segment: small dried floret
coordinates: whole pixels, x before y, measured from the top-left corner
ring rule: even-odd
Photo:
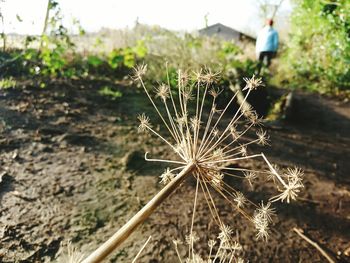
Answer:
[[[138,116],[138,121],[139,119],[140,123],[138,127],[138,131],[141,132],[147,131],[147,129],[151,127],[150,120],[148,116],[147,117],[144,113]]]
[[[182,84],[184,86],[186,85],[189,79],[189,76],[187,72],[182,72],[180,69],[178,72],[178,82]]]
[[[201,82],[203,77],[202,69],[197,70],[199,71],[193,71],[194,78],[197,82]]]
[[[246,115],[251,124],[255,126],[258,125],[262,124],[262,119],[258,117],[257,113],[255,112],[257,111],[250,111],[249,115]]]
[[[247,156],[247,147],[245,146],[241,146],[239,150],[239,153],[243,156]]]
[[[244,249],[243,248],[242,246],[239,242],[235,241],[231,244],[231,250],[235,251],[233,252],[240,250]]]
[[[262,145],[263,146],[268,144],[268,136],[266,132],[267,131],[265,131],[261,129],[259,129],[256,134],[258,137],[258,144]]]
[[[160,177],[161,179],[161,183],[165,185],[166,184],[167,184],[172,181],[175,177],[176,175],[172,173],[170,169],[168,167]]]
[[[213,98],[217,98],[223,90],[221,89],[222,90],[213,88],[211,89],[210,89],[209,93]]]
[[[265,242],[266,242],[269,236],[269,226],[267,225],[261,225],[261,226],[257,228],[258,233],[257,231],[256,237],[258,240],[261,239],[265,240]]]
[[[244,193],[242,193],[238,191],[235,194],[235,196],[234,200],[236,203],[238,208],[242,208],[247,202],[247,200],[243,194]]]
[[[66,262],[73,263],[79,263],[83,261],[85,257],[85,254],[83,253],[74,246],[70,240],[69,242],[68,240],[66,249],[64,249],[61,247],[58,252],[59,257],[57,262],[62,263],[68,263]]]
[[[191,89],[186,89],[182,91],[182,93],[183,97],[186,102],[194,99],[194,95],[192,93]]]
[[[198,118],[194,117],[190,119],[191,127],[193,131],[198,129],[200,126],[201,122]]]
[[[168,97],[169,99],[169,95],[170,91],[169,86],[168,86],[164,84],[160,85],[157,89],[156,87],[156,97],[158,97],[162,99],[164,102]]]
[[[269,234],[268,232],[269,228],[269,224],[267,218],[261,213],[257,212],[254,216],[253,221],[255,225],[255,227],[258,232],[256,235],[256,238],[259,239],[264,239],[266,242]]]
[[[220,73],[221,72],[211,72],[211,70],[209,69],[207,69],[205,74],[202,77],[202,82],[206,83],[207,84],[211,84],[217,81],[218,77]]]
[[[187,113],[183,113],[185,114],[183,116],[179,116],[177,119],[178,124],[181,126],[185,125],[187,121],[188,115],[187,117]]]
[[[261,78],[256,78],[254,74],[252,77],[253,78],[243,78],[246,83],[246,85],[243,90],[243,91],[249,89],[249,90],[253,90],[259,87],[260,86],[264,86]]]
[[[275,216],[275,209],[271,207],[271,202],[268,202],[265,206],[262,200],[260,207],[259,205],[258,209],[257,207],[257,212],[264,220],[265,218],[267,222],[272,222],[272,216]]]
[[[216,127],[212,132],[212,134],[214,138],[218,138],[219,136],[219,131]]]
[[[300,178],[298,179],[293,178],[295,179],[290,179],[289,178],[288,183],[285,187],[284,191],[280,194],[271,199],[274,202],[280,200],[281,200],[282,203],[285,199],[287,202],[288,203],[290,203],[290,200],[296,200],[298,194],[304,186],[302,183]]]
[[[220,232],[218,236],[218,238],[222,243],[226,243],[230,241],[231,240],[231,236],[233,232],[233,230],[230,226],[226,225],[222,225],[220,228]]]
[[[302,178],[304,174],[302,170],[300,168],[296,167],[292,168],[287,168],[287,174],[288,180],[292,180],[297,181],[300,183],[302,183]]]
[[[213,151],[211,159],[214,160],[220,160],[224,159],[224,150],[222,148],[218,148]]]
[[[145,64],[140,64],[133,68],[134,72],[133,78],[136,79],[141,79],[144,74],[145,76],[147,69],[147,65]]]
[[[256,173],[252,171],[248,171],[250,172],[244,172],[245,179],[246,179],[251,187],[253,187],[253,184],[252,183],[257,177]]]
[[[237,140],[239,137],[239,133],[234,125],[230,125],[230,132],[234,140]]]
[[[224,175],[220,173],[216,173],[212,175],[212,178],[211,183],[216,187],[220,189],[222,187],[222,183],[224,176]]]
[[[193,244],[199,240],[199,238],[196,232],[195,231],[191,231],[193,232],[189,234],[191,235],[187,235],[185,238],[186,242],[188,245],[192,245]]]

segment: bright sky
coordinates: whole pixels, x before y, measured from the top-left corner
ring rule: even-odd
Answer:
[[[176,0],[171,1],[163,0],[100,0],[96,1],[90,0],[58,0],[63,12],[64,18],[68,27],[71,23],[73,17],[79,19],[84,29],[88,31],[98,31],[101,27],[118,28],[130,27],[134,26],[137,17],[140,23],[155,25],[159,25],[169,29],[190,31],[204,27],[204,16],[208,14],[209,25],[219,22],[226,25],[242,31],[255,32],[261,27],[262,20],[259,16],[258,0]],[[42,30],[46,7],[47,5],[47,0],[5,0],[5,3],[0,3],[1,9],[4,15],[5,21],[5,32],[9,33],[14,32],[22,34],[40,34]],[[291,11],[290,0],[285,0],[282,5],[279,11],[280,17],[284,17]],[[281,20],[277,27],[284,27],[286,22]],[[16,18],[17,13],[24,22],[18,22]],[[272,0],[269,2],[279,2],[279,0]]]

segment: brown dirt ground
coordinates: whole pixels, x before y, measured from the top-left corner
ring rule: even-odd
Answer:
[[[98,94],[99,83],[86,84],[76,83],[72,87],[62,84],[52,84],[49,88],[41,90],[31,88],[1,91],[0,100],[0,262],[50,262],[56,260],[58,249],[70,240],[85,253],[93,250],[113,233],[160,189],[159,176],[164,168],[143,161],[143,154],[146,150],[156,155],[165,157],[169,154],[164,146],[148,136],[138,134],[136,130],[136,115],[151,108],[146,102],[144,94],[133,91],[130,87],[119,87],[124,93],[123,98],[113,101]],[[350,104],[328,98],[298,92],[297,96],[298,122],[265,122],[271,139],[271,146],[263,150],[271,161],[283,167],[298,165],[305,171],[305,189],[299,201],[291,204],[277,204],[278,215],[268,242],[255,241],[253,228],[242,216],[237,216],[221,198],[214,196],[224,221],[234,227],[244,248],[242,256],[250,262],[326,262],[318,251],[292,232],[292,227],[300,227],[331,254],[338,255],[339,261],[350,261],[343,252],[350,247]],[[179,238],[183,239],[190,226],[195,184],[191,181],[184,184],[110,258],[110,262],[130,262],[150,235],[152,239],[143,252],[139,262],[177,262],[171,240]],[[199,195],[199,205],[195,225],[202,242],[198,244],[197,251],[202,252],[213,228],[209,212],[202,195]],[[257,183],[253,190],[246,185],[236,181],[230,181],[239,189],[246,193],[253,200],[258,201],[276,192],[270,183]],[[258,169],[264,164],[260,161],[239,164],[243,167]],[[252,152],[261,151],[259,147],[252,147]]]

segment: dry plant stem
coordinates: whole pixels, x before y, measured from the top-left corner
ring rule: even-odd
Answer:
[[[170,194],[176,190],[179,185],[190,175],[195,166],[195,163],[189,163],[180,173],[157,194],[135,215],[121,228],[117,232],[85,259],[82,263],[95,263],[100,262],[104,259],[124,241],[132,234],[135,229],[149,217],[152,213]]]
[[[133,259],[132,263],[136,263],[137,260],[141,254],[145,247],[146,247],[152,236],[150,236],[142,247],[139,251],[135,258]]]
[[[302,229],[294,228],[293,227],[293,231],[294,231],[302,238],[318,250],[328,261],[328,262],[333,263],[335,263],[338,262],[319,246],[319,244],[309,238],[304,234]]]

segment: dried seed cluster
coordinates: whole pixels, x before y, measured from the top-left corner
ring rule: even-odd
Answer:
[[[237,242],[228,238],[231,234],[230,228],[224,225],[217,210],[211,192],[212,188],[226,199],[229,204],[252,223],[257,231],[256,238],[266,240],[269,232],[269,226],[275,213],[271,203],[279,200],[289,202],[296,199],[303,186],[302,179],[303,173],[299,168],[288,169],[284,172],[278,172],[276,167],[270,163],[263,153],[251,154],[248,148],[250,144],[268,145],[268,135],[261,127],[261,120],[251,107],[242,107],[251,91],[262,85],[261,79],[254,76],[250,79],[245,78],[246,85],[243,90],[247,91],[243,101],[234,115],[227,110],[236,102],[237,91],[222,110],[218,108],[217,100],[223,90],[213,87],[219,75],[208,70],[195,71],[192,77],[179,70],[176,90],[171,88],[169,78],[167,84],[161,84],[155,90],[154,98],[145,86],[142,77],[146,72],[147,68],[144,64],[136,68],[134,78],[140,82],[161,120],[168,134],[162,135],[153,129],[149,118],[144,113],[138,117],[140,122],[139,131],[152,133],[162,140],[174,154],[174,158],[170,160],[148,158],[146,153],[145,158],[149,161],[168,163],[173,168],[168,168],[161,176],[161,183],[166,184],[177,177],[176,173],[189,164],[195,165],[192,173],[197,181],[196,193],[194,205],[194,214],[196,205],[198,190],[203,192],[210,211],[214,220],[220,228],[219,243],[220,259],[225,258],[227,259],[219,262],[239,262],[235,256],[231,257]],[[251,202],[240,192],[224,181],[224,176],[231,176],[246,180],[252,188],[258,177],[264,177],[274,182],[279,193],[270,199],[265,205],[262,201],[260,206]],[[261,171],[256,170],[230,167],[231,164],[250,159],[261,158],[266,164],[266,169]],[[205,262],[199,260],[200,256],[195,254],[193,250],[193,244],[197,239],[194,233],[192,221],[191,233],[187,239],[187,243],[190,247],[189,257],[186,262]],[[242,142],[242,137],[254,126],[259,126],[254,140]],[[221,255],[227,246],[232,251],[225,256]],[[160,104],[155,100],[160,98]],[[211,106],[207,107],[209,102]]]

